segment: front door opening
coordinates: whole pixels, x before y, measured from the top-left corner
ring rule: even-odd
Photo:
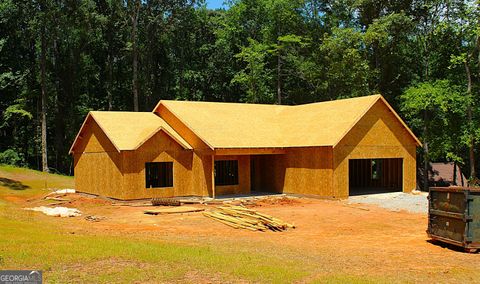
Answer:
[[[403,185],[403,159],[399,158],[391,158],[387,159],[353,159],[349,160],[349,195],[355,195],[381,193],[402,191]]]

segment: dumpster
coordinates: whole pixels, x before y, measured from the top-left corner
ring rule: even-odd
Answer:
[[[431,187],[429,193],[429,210],[427,234],[431,239],[463,247],[466,252],[476,252],[480,247],[480,189],[469,187]]]

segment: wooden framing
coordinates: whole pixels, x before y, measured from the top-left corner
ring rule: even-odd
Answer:
[[[214,150],[215,155],[269,155],[280,154],[284,154],[287,152],[286,149],[278,148],[226,148],[218,149],[218,148]]]
[[[349,161],[357,159],[402,159],[402,190],[409,193],[416,186],[416,147],[421,144],[381,95],[361,98],[327,103],[327,107],[321,103],[295,107],[283,106],[266,106],[244,105],[251,111],[248,115],[256,119],[255,111],[259,111],[259,117],[272,125],[261,125],[251,133],[248,127],[255,128],[260,121],[243,122],[233,116],[240,112],[244,113],[242,104],[237,104],[221,115],[229,121],[247,127],[239,132],[238,143],[234,145],[222,144],[222,141],[234,141],[230,138],[223,139],[222,134],[210,129],[216,125],[204,122],[200,116],[192,116],[188,119],[179,116],[175,111],[183,104],[177,101],[171,109],[169,104],[160,102],[151,114],[137,113],[131,116],[137,116],[146,126],[131,120],[131,125],[118,124],[117,117],[129,117],[130,113],[117,113],[110,120],[108,112],[97,112],[93,115],[88,115],[71,149],[74,158],[76,190],[121,199],[132,199],[179,196],[206,196],[215,197],[227,194],[248,194],[253,190],[304,194],[345,199],[349,194]],[[173,187],[149,189],[145,187],[145,165],[149,162],[173,162]],[[215,160],[238,160],[238,185],[219,186],[215,184]],[[323,128],[318,125],[302,125],[303,122],[317,123],[317,113],[310,113],[318,110],[328,111],[327,117],[336,125],[333,131],[329,122],[322,122]],[[218,111],[230,104],[195,103],[195,107],[203,107],[207,110]],[[271,120],[269,114],[285,116],[284,121]],[[354,111],[355,115],[342,115],[342,104],[346,111]],[[257,137],[249,137],[253,132],[261,135],[265,142]],[[125,136],[115,125],[129,131]],[[332,131],[332,137],[318,131],[324,131]],[[215,140],[210,141],[209,133],[215,133]],[[218,131],[229,129],[221,126]]]
[[[349,184],[350,194],[352,189],[377,188],[377,189],[382,188],[386,190],[402,190],[403,174],[403,159],[399,158],[389,158],[385,159],[349,159]],[[372,166],[373,163],[378,163],[377,169],[378,171],[377,176],[374,176],[374,172]]]

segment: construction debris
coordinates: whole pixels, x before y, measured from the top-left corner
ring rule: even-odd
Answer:
[[[86,216],[85,219],[85,220],[93,222],[98,222],[105,219],[105,217],[92,215],[88,215],[90,216]]]
[[[71,194],[76,193],[76,190],[74,189],[59,189],[61,190],[57,190],[53,193],[58,194]]]
[[[50,192],[44,196],[43,195],[43,199],[49,199],[51,195],[57,195],[57,197],[62,196],[64,196],[68,194],[72,194],[76,193],[75,189],[61,189],[57,190]]]
[[[160,209],[146,210],[145,209],[144,214],[156,215],[163,214],[168,214],[183,213],[198,212],[206,210],[202,208],[191,207],[185,206],[181,206],[183,207],[179,207]]]
[[[54,207],[52,208],[44,206],[40,206],[40,207],[31,208],[27,208],[27,210],[29,210],[41,212],[49,216],[60,217],[74,217],[79,216],[82,214],[79,210],[74,208],[60,207]]]
[[[181,204],[181,202],[176,199],[172,198],[152,198],[151,200],[151,204],[154,206],[180,206]]]
[[[118,203],[113,203],[110,205],[115,206],[120,206],[137,207],[148,207],[153,205],[150,203],[141,203],[121,202],[116,202]]]
[[[75,189],[60,189],[55,191],[54,191],[49,194],[72,194],[76,192]]]
[[[240,206],[219,206],[213,211],[209,211],[202,213],[207,217],[213,219],[231,227],[238,229],[240,228],[255,231],[265,231],[270,230],[275,231],[284,231],[290,228],[295,228],[295,226],[274,217]]]
[[[68,199],[57,197],[46,197],[45,200],[61,201],[70,201],[72,200]]]

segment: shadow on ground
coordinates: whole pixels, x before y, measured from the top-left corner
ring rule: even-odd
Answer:
[[[439,246],[446,249],[450,249],[448,250],[464,253],[472,253],[477,254],[479,253],[478,250],[473,251],[469,251],[460,246],[457,246],[439,241],[433,240],[427,240],[427,242],[433,245]]]
[[[30,188],[29,186],[25,185],[19,181],[6,178],[0,177],[0,186],[3,186],[13,190],[24,190]]]

